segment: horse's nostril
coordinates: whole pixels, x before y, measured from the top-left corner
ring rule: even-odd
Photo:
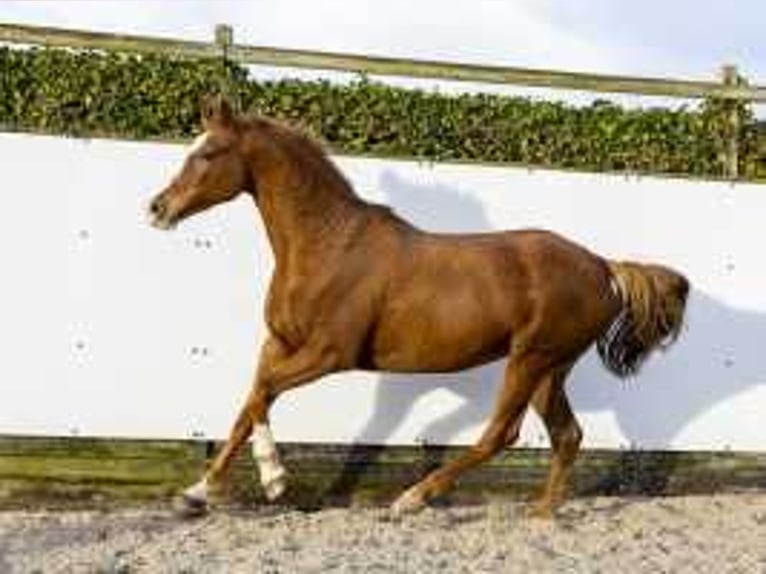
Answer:
[[[161,205],[159,199],[155,199],[150,203],[149,210],[151,214],[155,215],[159,215],[161,211]]]

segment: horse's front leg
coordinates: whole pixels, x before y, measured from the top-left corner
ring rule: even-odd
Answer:
[[[254,383],[223,447],[204,476],[199,482],[185,490],[181,500],[183,513],[198,514],[207,509],[210,488],[223,478],[238,450],[249,437],[253,435],[253,453],[259,468],[260,478],[267,497],[272,500],[281,495],[285,488],[285,471],[280,461],[268,423],[268,412],[275,399],[285,391],[310,382],[337,369],[338,365],[337,355],[326,345],[317,342],[307,344],[292,352],[277,338],[272,336],[263,345]]]

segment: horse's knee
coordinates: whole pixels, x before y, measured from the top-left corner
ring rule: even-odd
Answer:
[[[268,388],[260,387],[256,392],[250,405],[249,412],[254,426],[265,424],[267,419],[269,409],[275,398],[276,398]]]

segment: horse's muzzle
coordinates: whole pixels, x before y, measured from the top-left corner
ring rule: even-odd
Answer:
[[[162,194],[160,194],[151,201],[148,208],[148,216],[151,225],[157,229],[166,230],[172,229],[174,226],[168,210],[167,202]]]

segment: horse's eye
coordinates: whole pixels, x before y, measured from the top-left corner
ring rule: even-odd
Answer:
[[[213,159],[217,156],[223,153],[227,149],[224,147],[218,147],[212,148],[205,149],[198,153],[198,157],[205,160],[209,161]]]

